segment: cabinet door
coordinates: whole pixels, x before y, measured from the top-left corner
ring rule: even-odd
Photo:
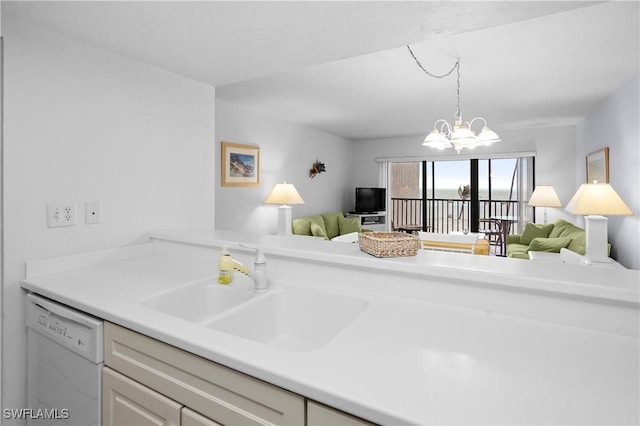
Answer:
[[[309,400],[307,403],[307,426],[373,426],[373,424],[361,419],[337,410]]]
[[[170,399],[104,366],[103,373],[103,404],[102,425],[107,426],[150,426],[165,425],[180,426],[181,405]]]
[[[223,426],[218,423],[186,407],[182,409],[182,426]]]
[[[267,424],[296,426],[304,424],[305,406],[303,397],[166,344],[122,327],[105,322],[105,363],[110,367],[215,421],[225,425],[262,425]]]

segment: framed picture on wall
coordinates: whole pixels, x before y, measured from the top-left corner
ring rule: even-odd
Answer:
[[[595,181],[602,183],[609,183],[609,147],[604,148],[590,153],[586,156],[586,171],[587,183],[592,183]]]
[[[259,154],[260,148],[257,146],[232,143],[223,141],[221,144],[221,170],[222,178],[221,182],[222,186],[242,187],[259,186]]]

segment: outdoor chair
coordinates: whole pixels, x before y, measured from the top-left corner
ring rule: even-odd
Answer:
[[[487,237],[490,244],[496,246],[496,252],[499,248],[502,256],[502,249],[503,245],[502,238],[502,232],[500,228],[499,222],[493,219],[480,219],[480,228],[477,232],[484,233]]]

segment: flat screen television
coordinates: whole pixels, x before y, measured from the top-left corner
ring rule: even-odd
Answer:
[[[355,213],[371,213],[386,211],[386,188],[356,188]]]

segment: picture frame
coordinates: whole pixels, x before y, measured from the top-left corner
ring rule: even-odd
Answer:
[[[252,187],[259,186],[260,152],[259,146],[240,144],[222,141],[221,144],[221,185],[228,187]]]
[[[586,177],[587,183],[592,183],[595,181],[602,183],[609,183],[609,148],[607,147],[587,154],[586,159]]]

